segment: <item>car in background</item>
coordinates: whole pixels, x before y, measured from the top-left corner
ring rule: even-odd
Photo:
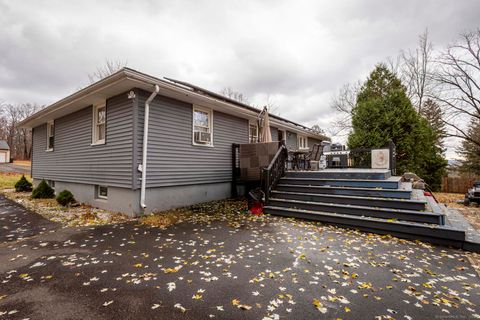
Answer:
[[[472,188],[468,189],[467,193],[465,194],[464,205],[468,206],[470,203],[474,202],[480,205],[480,181],[476,181],[473,186]]]

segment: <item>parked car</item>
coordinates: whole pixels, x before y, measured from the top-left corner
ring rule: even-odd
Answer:
[[[469,189],[467,193],[465,195],[464,203],[467,207],[470,203],[475,202],[480,205],[480,181],[478,181],[474,183],[473,187]]]

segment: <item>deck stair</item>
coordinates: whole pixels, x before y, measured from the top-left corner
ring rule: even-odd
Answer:
[[[272,192],[264,211],[269,214],[314,220],[345,227],[383,234],[390,234],[403,238],[422,240],[461,248],[465,242],[465,231],[446,222],[444,210],[440,210],[430,199],[417,190],[412,190],[411,184],[402,182],[400,177],[391,176],[390,170],[354,169],[328,169],[320,171],[287,171],[285,176],[281,178]]]

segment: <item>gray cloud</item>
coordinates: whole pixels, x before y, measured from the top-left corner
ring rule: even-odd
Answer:
[[[138,1],[49,1],[45,0],[17,1],[0,0],[0,49],[0,99],[14,103],[31,101],[44,104],[49,104],[71,93],[88,82],[88,75],[108,59],[128,60],[128,66],[153,75],[179,78],[219,92],[226,85],[248,94],[252,103],[263,106],[269,97],[277,106],[281,115],[309,125],[318,124],[326,128],[335,115],[329,106],[332,95],[345,83],[365,78],[376,63],[398,54],[399,50],[415,47],[419,35],[427,26],[436,49],[454,41],[460,32],[477,28],[480,1],[385,1],[381,0],[320,2],[316,1]]]

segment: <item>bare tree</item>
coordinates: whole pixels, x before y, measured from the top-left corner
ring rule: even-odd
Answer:
[[[225,87],[220,91],[220,95],[221,94],[224,96],[244,104],[250,104],[246,95],[240,92],[235,90],[230,87]]]
[[[318,124],[314,124],[311,128],[315,133],[322,134],[324,135],[325,134],[325,130],[322,129]]]
[[[348,83],[341,87],[337,94],[332,98],[331,104],[331,108],[338,112],[338,118],[333,122],[332,127],[333,132],[335,136],[345,134],[349,132],[352,126],[351,121],[352,111],[356,104],[357,95],[360,90],[362,85],[360,81],[353,83]]]
[[[458,42],[449,46],[439,57],[436,62],[437,67],[433,75],[434,79],[440,88],[442,93],[436,98],[445,110],[445,116],[444,123],[452,130],[448,135],[469,141],[475,145],[480,146],[480,141],[469,133],[466,125],[472,121],[480,121],[480,28],[475,31],[462,34]]]
[[[106,77],[115,73],[123,68],[127,66],[127,60],[124,61],[120,60],[110,60],[106,59],[104,65],[100,67],[97,67],[96,71],[88,75],[90,83],[91,84],[96,82]]]
[[[18,123],[43,107],[36,104],[27,103],[25,104],[20,104],[16,105],[12,104],[3,104],[1,110],[1,115],[0,122],[2,125],[2,138],[6,140],[11,149],[11,157],[18,159],[30,159],[32,146],[32,135],[30,129],[20,128],[17,127]]]
[[[402,51],[400,55],[401,59],[401,74],[400,78],[406,87],[407,89],[407,94],[416,108],[418,113],[422,115],[422,109],[425,97],[433,94],[432,89],[431,72],[433,61],[433,46],[428,37],[428,30],[426,30],[419,37],[418,47],[414,50]]]

